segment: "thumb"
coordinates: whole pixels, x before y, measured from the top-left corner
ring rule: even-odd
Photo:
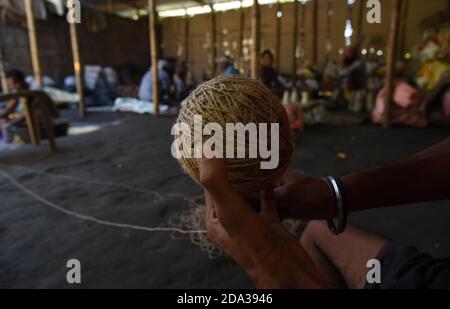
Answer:
[[[208,193],[210,199],[214,204],[216,213],[219,220],[222,225],[228,232],[232,232],[243,226],[251,209],[236,191],[232,187],[227,178],[225,164],[223,159],[210,159],[202,158],[198,160],[200,182],[204,188]]]
[[[197,160],[199,172],[199,180],[202,186],[212,194],[220,192],[225,187],[230,186],[227,178],[225,164],[223,159],[211,159],[201,158]]]

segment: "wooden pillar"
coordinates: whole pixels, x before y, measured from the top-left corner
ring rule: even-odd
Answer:
[[[366,1],[364,0],[359,0],[359,4],[358,17],[356,29],[356,35],[355,35],[357,42],[357,44],[361,44],[362,43],[363,25],[364,25],[363,21],[365,17],[365,11]]]
[[[326,64],[330,60],[330,56],[332,49],[332,39],[331,30],[332,24],[331,26],[332,21],[333,11],[333,5],[332,0],[327,0],[327,9],[326,30],[325,51],[326,58],[325,56],[325,58]]]
[[[156,0],[149,0],[149,15],[150,37],[150,43],[152,70],[152,81],[154,110],[154,114],[157,118],[159,115],[159,72],[158,68],[159,54],[158,56],[159,51],[159,47],[156,28],[157,26],[157,19],[158,17],[156,7]]]
[[[400,39],[399,38],[400,45],[398,49],[398,54],[402,59],[403,57],[403,53],[405,50],[406,41],[408,24],[409,12],[409,0],[404,0],[402,3],[402,17],[400,21],[401,24]]]
[[[401,12],[401,8],[402,0],[392,0],[392,12],[390,28],[390,33],[387,60],[387,64],[385,82],[385,88],[386,92],[385,101],[385,110],[383,120],[383,126],[386,128],[390,127],[391,123],[394,87],[393,81],[395,73],[396,60],[397,50],[397,41],[398,37],[400,16]]]
[[[211,13],[211,47],[212,63],[211,72],[212,76],[215,76],[217,72],[216,70],[217,66],[216,64],[217,54],[217,17],[214,10],[213,4],[212,0],[210,3]]]
[[[190,28],[189,17],[190,16],[186,15],[184,21],[184,40],[183,44],[184,54],[184,60],[186,65],[188,65],[190,57]]]
[[[6,77],[4,62],[3,49],[3,44],[2,46],[3,40],[2,33],[2,29],[0,29],[0,84],[2,88],[3,94],[7,94],[9,91],[8,92],[8,87]]]
[[[70,34],[72,50],[73,61],[75,78],[76,78],[77,92],[79,96],[79,114],[83,119],[86,115],[85,95],[84,88],[84,66],[81,58],[79,46],[78,25],[77,23],[71,23],[70,26]]]
[[[109,14],[113,14],[114,11],[113,2],[112,0],[108,0],[107,3],[107,10]]]
[[[294,16],[293,35],[293,39],[292,64],[293,62],[292,69],[292,80],[295,86],[295,84],[297,75],[298,63],[297,58],[298,38],[299,22],[298,5],[298,1],[295,1],[294,4],[293,12]]]
[[[33,10],[32,0],[25,0],[25,6],[27,23],[30,46],[31,59],[33,67],[34,77],[36,82],[39,87],[42,87],[43,83],[39,53],[36,31],[36,27]]]
[[[260,39],[260,9],[259,5],[258,0],[254,0],[254,3],[252,9],[252,37],[253,45],[252,43],[251,66],[251,77],[255,79],[258,78],[259,73]]]
[[[317,65],[318,63],[318,55],[317,57],[318,49],[318,0],[312,0],[312,12],[313,10],[312,20],[312,65]]]
[[[245,19],[245,12],[243,8],[242,7],[242,2],[241,0],[240,19],[239,28],[238,41],[237,50],[238,48],[236,62],[240,70],[243,70],[244,67],[243,62],[243,43],[244,39]]]
[[[282,5],[279,0],[278,0],[277,7],[277,13],[276,32],[276,46],[275,50],[276,64],[276,68],[279,72],[280,71],[281,65],[281,33],[282,19],[279,15],[278,17],[279,12],[282,12]]]
[[[27,97],[24,106],[24,115],[25,119],[28,129],[29,136],[32,144],[35,145],[39,145],[40,143],[40,130],[38,122],[36,116],[36,110],[33,105],[32,99]]]

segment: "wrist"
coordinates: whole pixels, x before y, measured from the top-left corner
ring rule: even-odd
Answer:
[[[317,199],[315,207],[316,207],[317,211],[316,213],[318,217],[317,219],[329,219],[333,218],[337,216],[338,212],[335,199],[333,193],[330,188],[326,181],[322,179],[316,179],[316,185]]]
[[[245,268],[247,274],[257,289],[270,289],[293,288],[296,275],[286,263],[286,256],[279,256],[275,260],[272,255],[255,259],[253,265],[250,267]]]
[[[324,282],[311,259],[297,241],[293,241],[280,246],[278,249],[263,257],[256,259],[253,267],[246,269],[247,274],[256,287],[260,289],[281,289],[304,288],[319,288],[324,287]]]

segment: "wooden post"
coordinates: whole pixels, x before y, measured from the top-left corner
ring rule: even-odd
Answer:
[[[186,15],[184,21],[184,40],[183,44],[184,54],[184,60],[186,65],[188,65],[190,57],[190,48],[189,50],[190,44],[190,28],[189,17],[190,16]]]
[[[331,29],[332,25],[331,25],[333,13],[333,5],[332,0],[327,0],[327,12],[326,27],[325,54],[326,55],[325,60],[327,64],[330,59],[330,56],[332,48],[332,42]]]
[[[300,58],[301,56],[302,60],[305,60],[306,56],[306,7],[307,3],[305,1],[303,4],[302,2],[301,18],[301,22],[300,27],[301,31],[300,40],[300,44],[299,44],[301,48],[300,51]]]
[[[30,139],[32,144],[35,145],[39,145],[40,143],[40,130],[32,100],[30,100],[32,99],[27,97],[24,106],[24,115],[27,125]]]
[[[279,72],[280,71],[281,63],[281,32],[282,18],[278,16],[278,12],[282,12],[282,5],[279,0],[278,0],[277,7],[277,13],[276,32],[276,46],[275,50],[276,62],[276,68]]]
[[[159,115],[159,77],[158,62],[159,54],[158,56],[159,48],[156,28],[157,24],[157,19],[158,17],[156,7],[156,0],[149,0],[149,15],[150,35],[151,55],[152,69],[153,79],[152,77],[153,87],[153,96],[154,110],[154,114],[157,118]]]
[[[3,94],[7,94],[9,91],[7,82],[6,77],[5,69],[4,65],[3,48],[2,41],[3,43],[2,30],[1,28],[0,31],[0,86],[1,84]]]
[[[215,76],[217,72],[216,73],[217,46],[217,20],[213,5],[213,4],[212,0],[210,3],[211,13],[211,44],[212,64],[212,68],[211,72],[212,76]]]
[[[107,3],[107,10],[109,14],[113,14],[114,11],[113,2],[112,0],[108,0]]]
[[[85,95],[84,88],[84,66],[80,54],[79,46],[78,27],[78,23],[71,23],[70,26],[70,34],[72,50],[73,62],[77,88],[77,92],[79,96],[79,114],[83,119],[86,115]]]
[[[397,41],[399,29],[399,25],[401,8],[402,0],[392,0],[392,8],[393,12],[391,17],[390,32],[389,43],[389,47],[387,58],[387,63],[385,83],[385,88],[386,92],[385,99],[385,108],[383,120],[383,126],[386,128],[390,127],[391,123],[392,108],[393,102],[393,98],[394,88],[393,81],[395,73],[396,62],[397,48]]]
[[[255,79],[258,78],[259,72],[259,65],[260,43],[260,9],[259,5],[258,0],[254,0],[254,3],[252,9],[252,40],[253,42],[251,60],[251,77]]]
[[[358,20],[358,23],[356,29],[356,36],[357,44],[361,44],[362,43],[363,25],[364,24],[363,22],[365,15],[365,9],[366,1],[362,0],[359,0]]]
[[[293,12],[294,16],[293,37],[293,50],[292,55],[293,59],[292,72],[292,81],[294,85],[295,85],[297,78],[296,79],[297,75],[298,63],[297,58],[298,38],[299,22],[298,5],[298,1],[295,1],[294,4]],[[304,31],[304,29],[301,30]]]
[[[42,113],[42,121],[45,127],[45,129],[47,134],[47,138],[51,152],[53,154],[56,150],[56,145],[55,140],[54,125],[53,121],[49,108],[50,105],[48,100],[43,100],[39,101],[39,102]]]
[[[398,49],[398,56],[403,57],[403,53],[405,50],[406,40],[407,34],[407,30],[409,14],[409,0],[404,0],[402,3],[402,14],[403,16],[400,22],[401,22],[401,28],[400,35],[401,37],[399,41],[400,45]]]
[[[237,49],[238,47],[237,56],[237,60],[236,62],[238,66],[239,70],[241,70],[244,68],[243,61],[243,43],[244,39],[245,19],[245,12],[243,8],[242,7],[242,2],[241,0],[240,16],[239,31],[238,38],[238,42]]]
[[[312,11],[313,9],[312,21],[312,65],[317,65],[318,63],[317,55],[318,47],[318,0],[312,0]]]
[[[32,0],[25,0],[25,4],[27,24],[29,37],[31,57],[33,67],[34,77],[36,82],[39,87],[42,87],[43,83],[40,60],[39,57],[39,53],[36,32],[36,27],[33,10]]]

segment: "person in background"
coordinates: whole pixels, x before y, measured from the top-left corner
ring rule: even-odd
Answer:
[[[185,63],[182,62],[177,65],[174,76],[175,93],[175,97],[178,103],[182,101],[188,96],[189,92],[189,88],[187,84],[187,78],[188,70],[185,64]]]
[[[15,99],[9,101],[5,104],[4,108],[0,109],[0,123],[2,131],[3,136],[7,142],[12,142],[12,137],[8,133],[8,128],[13,125],[21,123],[24,121],[24,104],[23,99]],[[7,71],[6,76],[8,87],[11,93],[29,90],[29,86],[26,82],[24,73],[18,70],[12,70],[8,72]]]
[[[273,68],[274,56],[270,50],[265,50],[261,55],[261,60],[260,77],[262,82],[270,89],[281,99],[283,95],[284,91],[284,87],[280,80],[277,70]]]
[[[239,72],[234,66],[234,62],[232,58],[228,56],[223,56],[216,59],[216,61],[220,73],[218,74],[223,75],[235,75],[239,74]]]
[[[335,95],[335,100],[339,100],[347,88],[351,95],[349,103],[349,110],[356,112],[361,112],[365,111],[366,107],[365,97],[366,93],[366,68],[364,60],[360,56],[359,46],[357,45],[353,47],[349,47],[344,50],[343,66],[339,73],[339,76],[341,80],[341,86]]]
[[[151,102],[153,101],[153,73],[152,75],[153,65],[150,70],[145,74],[141,82],[139,93],[139,100]],[[169,75],[166,69],[167,65],[167,61],[161,59],[158,63],[159,80],[160,92],[160,97],[163,98],[166,94],[170,92],[170,88],[172,83]]]

